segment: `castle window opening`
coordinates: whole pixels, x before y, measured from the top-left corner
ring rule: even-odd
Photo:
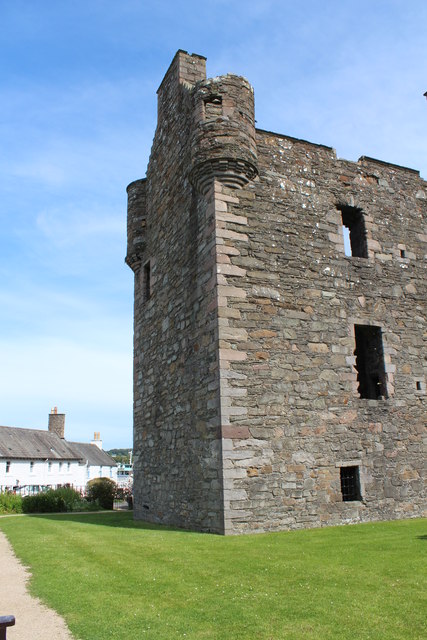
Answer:
[[[358,391],[360,398],[371,399],[378,399],[382,397],[387,398],[386,380],[381,328],[377,326],[359,325],[355,325],[354,330],[356,347],[354,353],[356,357],[357,380],[359,381]]]
[[[416,389],[417,391],[421,391],[422,390],[422,386],[421,381],[417,381],[416,384]]]
[[[340,468],[340,474],[341,492],[343,501],[361,501],[360,479],[358,466],[347,466]]]
[[[401,249],[400,252],[400,256],[401,258],[405,258],[406,256],[405,250],[403,249]]]
[[[206,119],[210,119],[218,117],[222,115],[222,97],[217,95],[212,95],[204,100],[205,114]]]
[[[366,233],[363,212],[358,208],[342,205],[337,208],[341,211],[342,219],[342,228],[344,239],[344,245],[345,255],[349,257],[358,257],[367,258],[368,256]]]
[[[149,260],[144,266],[143,273],[143,283],[144,301],[148,301],[150,299],[151,295],[151,268]]]

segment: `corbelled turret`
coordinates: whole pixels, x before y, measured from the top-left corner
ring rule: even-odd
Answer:
[[[192,163],[191,180],[194,186],[204,195],[207,191],[214,178],[232,188],[240,188],[258,175],[254,115],[254,96],[252,87],[243,76],[227,75],[199,82],[194,89],[194,118],[192,140]]]
[[[126,262],[133,271],[136,271],[140,265],[146,242],[145,237],[146,215],[146,179],[140,179],[129,184],[127,188],[128,200],[127,235],[127,249]]]

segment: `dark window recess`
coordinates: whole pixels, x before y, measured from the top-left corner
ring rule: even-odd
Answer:
[[[341,467],[340,470],[341,492],[343,501],[361,501],[361,495],[360,486],[359,467],[357,466],[350,466],[346,467]]]
[[[222,96],[210,96],[204,100],[205,110],[205,115],[206,119],[212,119],[218,117],[222,115]]]
[[[406,256],[405,250],[401,249],[400,252],[400,256],[401,258],[405,258]]]
[[[143,276],[143,287],[144,301],[146,301],[150,299],[151,295],[151,271],[150,262],[148,262],[144,265]]]
[[[356,347],[354,352],[356,359],[357,378],[359,383],[358,390],[360,398],[371,399],[377,399],[381,397],[387,398],[386,380],[381,328],[376,326],[355,325],[355,339]]]
[[[6,461],[6,473],[9,473],[10,471],[10,465],[11,465],[10,461]]]
[[[422,385],[420,381],[417,381],[416,384],[416,389],[417,391],[421,391],[422,389]]]
[[[366,232],[363,214],[361,210],[357,208],[343,205],[337,208],[341,211],[342,217],[343,231],[345,242],[345,251],[346,255],[354,257],[360,257],[367,258],[368,254]]]

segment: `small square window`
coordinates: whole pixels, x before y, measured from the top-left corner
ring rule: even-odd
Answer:
[[[205,115],[206,119],[214,119],[223,115],[222,107],[222,97],[217,95],[212,95],[204,99]]]
[[[359,470],[359,466],[350,466],[346,467],[341,467],[340,472],[341,492],[343,501],[360,501],[361,499],[360,483]]]

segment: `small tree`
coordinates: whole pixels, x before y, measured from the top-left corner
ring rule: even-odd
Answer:
[[[116,483],[109,478],[102,477],[100,478],[96,478],[89,481],[86,486],[86,494],[87,500],[93,502],[97,501],[102,508],[107,509],[113,509],[113,503],[116,490]]]

